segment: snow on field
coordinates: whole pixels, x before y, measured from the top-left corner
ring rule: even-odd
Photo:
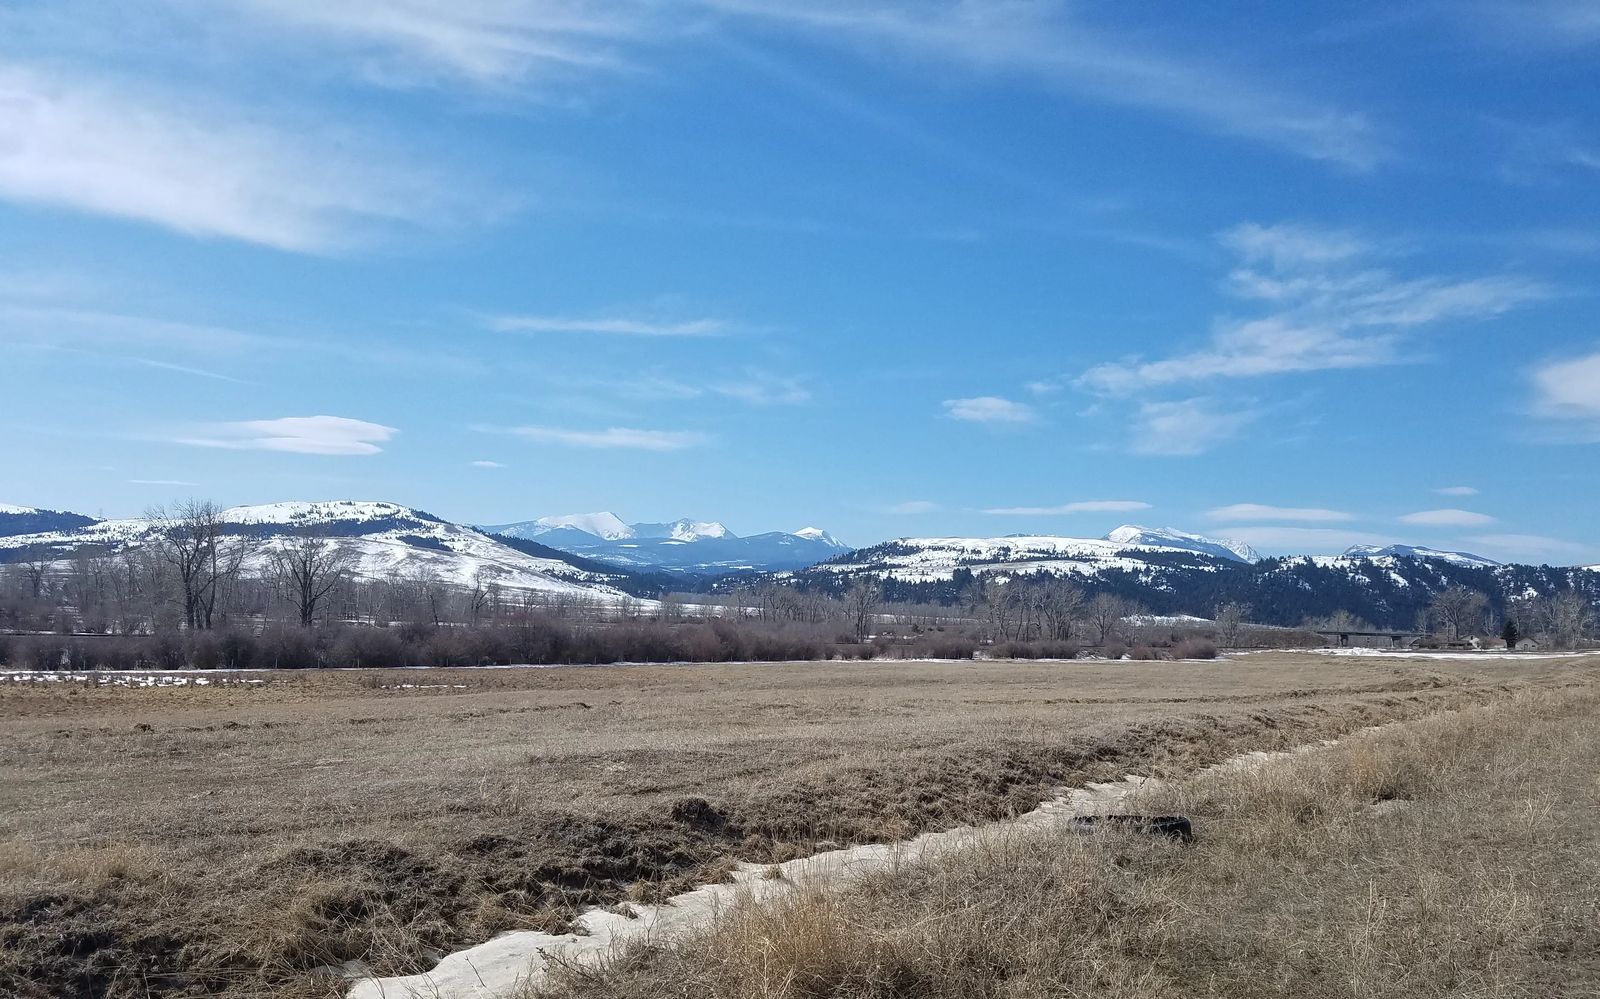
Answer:
[[[1412,658],[1463,661],[1490,660],[1553,660],[1592,657],[1600,656],[1600,652],[1590,651],[1540,653],[1536,652],[1483,652],[1470,650],[1442,651],[1401,649],[1395,650],[1371,647],[1332,647],[1328,648],[1305,650],[1315,654],[1337,656]]]
[[[63,671],[0,671],[0,683],[92,683],[99,686],[111,686],[135,688],[205,686],[264,685],[268,680],[225,675],[215,676],[198,676],[187,673],[98,672],[94,673]]]

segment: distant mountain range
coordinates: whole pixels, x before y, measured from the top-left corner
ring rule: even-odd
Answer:
[[[1380,626],[1410,628],[1436,592],[1457,583],[1487,593],[1497,608],[1513,597],[1578,589],[1600,601],[1600,567],[1558,568],[1505,564],[1469,553],[1402,545],[1353,547],[1338,556],[1263,557],[1243,543],[1170,529],[1125,525],[1098,539],[1024,535],[990,538],[903,538],[852,551],[820,528],[739,537],[718,522],[689,520],[628,524],[608,513],[565,516],[487,527],[459,525],[420,510],[388,502],[336,501],[239,506],[222,512],[224,534],[258,538],[266,550],[308,530],[333,539],[351,553],[354,576],[366,580],[425,576],[456,587],[494,582],[507,589],[610,599],[718,587],[725,575],[762,573],[780,583],[840,592],[862,578],[881,581],[892,600],[958,602],[977,581],[1044,573],[1069,576],[1090,592],[1109,592],[1133,598],[1154,614],[1210,615],[1221,601],[1250,603],[1259,622],[1290,625],[1345,609]],[[118,554],[147,543],[157,526],[145,519],[100,520],[75,513],[0,505],[0,563],[41,556],[60,561],[79,553]]]
[[[905,538],[859,549],[790,575],[795,584],[837,592],[864,578],[880,581],[891,600],[945,603],[960,602],[972,586],[989,577],[1007,579],[1045,573],[1070,577],[1090,593],[1107,592],[1132,599],[1156,615],[1211,615],[1219,604],[1232,601],[1249,604],[1259,623],[1291,625],[1344,610],[1384,628],[1411,628],[1437,592],[1456,584],[1488,594],[1493,608],[1503,609],[1510,598],[1579,590],[1600,604],[1600,567],[1557,568],[1502,564],[1477,555],[1409,546],[1356,546],[1337,556],[1295,556],[1264,558],[1240,542],[1127,524],[1096,540],[1033,535],[990,538]]]
[[[790,532],[770,532],[740,537],[719,522],[684,519],[668,522],[627,524],[610,512],[545,517],[528,521],[481,527],[493,535],[531,540],[592,561],[635,571],[661,570],[705,574],[784,571],[807,567],[850,550],[829,533],[816,527]]]

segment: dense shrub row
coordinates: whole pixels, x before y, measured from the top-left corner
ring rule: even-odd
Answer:
[[[8,668],[48,670],[376,668],[410,666],[478,666],[514,664],[598,664],[620,662],[702,662],[901,658],[972,659],[979,646],[973,639],[934,632],[894,643],[856,643],[824,626],[715,619],[681,623],[646,621],[599,625],[547,620],[514,626],[468,627],[399,626],[395,627],[346,626],[318,629],[274,625],[263,630],[171,631],[129,636],[0,635],[0,664]],[[1038,651],[1029,657],[1056,657],[1056,652]]]

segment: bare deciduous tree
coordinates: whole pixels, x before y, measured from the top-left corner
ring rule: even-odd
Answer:
[[[1218,606],[1214,613],[1219,635],[1224,647],[1233,648],[1237,647],[1241,629],[1251,613],[1251,608],[1249,604],[1233,601],[1228,601]]]
[[[1134,613],[1134,608],[1128,601],[1115,595],[1102,593],[1095,596],[1089,603],[1087,616],[1088,621],[1096,636],[1097,643],[1102,646],[1119,634],[1123,626],[1124,619]]]
[[[1051,639],[1058,641],[1071,640],[1085,614],[1086,599],[1082,590],[1068,580],[1056,578],[1043,584],[1040,610],[1045,629]]]
[[[1576,648],[1593,625],[1595,617],[1594,608],[1586,595],[1577,590],[1566,590],[1551,597],[1545,602],[1550,637],[1561,648]]]
[[[846,610],[857,642],[864,642],[871,633],[875,614],[882,601],[882,590],[878,581],[862,579],[856,582],[845,595]]]
[[[51,549],[43,545],[33,545],[25,549],[19,561],[20,568],[34,600],[39,600],[43,597],[53,554]]]
[[[354,562],[354,554],[327,537],[306,533],[292,538],[272,550],[269,559],[274,571],[298,612],[300,624],[305,627],[313,625],[321,601],[346,578]]]
[[[1452,585],[1435,595],[1430,605],[1430,612],[1433,619],[1444,631],[1448,638],[1457,639],[1481,623],[1488,606],[1487,597],[1482,593],[1460,585]]]

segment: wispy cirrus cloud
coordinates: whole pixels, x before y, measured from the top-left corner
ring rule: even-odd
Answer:
[[[89,75],[0,63],[0,198],[149,223],[199,237],[232,239],[294,251],[326,252],[349,246],[376,227],[436,221],[449,200],[447,189],[354,146],[331,134],[252,121],[250,114],[208,106],[188,95],[146,92],[125,85],[95,82]]]
[[[1439,527],[1480,527],[1495,523],[1497,518],[1477,512],[1451,508],[1412,512],[1398,518],[1400,522],[1416,526]]]
[[[1479,491],[1476,487],[1464,485],[1451,486],[1441,487],[1433,490],[1436,494],[1446,496],[1456,496],[1461,497],[1478,495]]]
[[[1019,79],[1096,102],[1149,110],[1206,131],[1256,141],[1301,156],[1366,171],[1391,155],[1380,130],[1364,114],[1319,100],[1292,96],[1282,84],[1249,79],[1177,49],[1100,30],[1085,21],[1072,4],[932,0],[916,4],[897,0],[827,0],[802,4],[771,0],[699,0],[703,5],[739,18],[764,20],[878,57],[884,54],[903,56],[911,64],[943,64],[1002,79]]]
[[[821,0],[800,4],[768,0],[609,0],[348,0],[320,5],[297,0],[242,0],[221,16],[180,18],[174,30],[228,32],[255,45],[272,44],[289,55],[315,53],[320,62],[379,85],[410,87],[448,84],[535,97],[550,85],[632,75],[650,68],[652,53],[684,39],[774,27],[790,35],[798,33],[876,62],[899,56],[909,73],[933,65],[946,80],[951,67],[977,78],[1022,83],[1097,103],[1145,110],[1206,132],[1237,137],[1350,169],[1367,170],[1390,158],[1389,141],[1364,113],[1327,100],[1295,95],[1279,80],[1255,79],[1183,50],[1181,38],[1161,46],[1148,33],[1121,35],[1092,26],[1074,5],[996,0]]]
[[[1140,358],[1097,365],[1082,374],[1076,383],[1083,389],[1119,396],[1149,388],[1220,378],[1252,378],[1293,373],[1376,367],[1406,362],[1412,330],[1446,321],[1483,321],[1554,294],[1545,283],[1514,275],[1402,278],[1385,269],[1365,265],[1384,251],[1347,232],[1292,225],[1266,226],[1247,223],[1224,232],[1219,239],[1239,260],[1225,287],[1233,297],[1267,306],[1266,313],[1252,318],[1220,317],[1206,347],[1153,361]]]
[[[981,512],[992,515],[1021,516],[1068,515],[1083,513],[1102,512],[1131,512],[1152,509],[1152,504],[1140,501],[1122,500],[1091,500],[1071,502],[1053,506],[989,508]]]
[[[789,376],[781,376],[753,370],[749,370],[738,377],[715,382],[710,386],[710,390],[719,396],[757,406],[800,405],[810,402],[813,397],[803,378]]]
[[[473,467],[487,469],[503,469],[508,466],[500,462],[492,460],[474,460],[468,463]]]
[[[934,512],[940,509],[939,504],[926,500],[911,500],[894,504],[885,508],[884,512],[893,515],[914,515]]]
[[[598,72],[615,73],[638,68],[632,47],[662,37],[673,21],[655,14],[659,5],[627,0],[598,3],[587,0],[352,0],[323,4],[292,0],[243,0],[234,7],[261,28],[274,29],[298,41],[312,41],[346,58],[345,64],[374,83],[409,86],[454,82],[502,90],[539,80]]]
[[[599,429],[568,428],[536,425],[499,427],[481,425],[472,428],[481,432],[503,434],[535,442],[594,449],[618,449],[668,452],[703,446],[709,443],[712,438],[701,432],[614,427]]]
[[[981,396],[977,397],[945,400],[942,404],[947,417],[961,421],[997,425],[1030,423],[1036,419],[1037,413],[1030,405],[1001,397]]]
[[[1156,456],[1188,456],[1201,454],[1232,438],[1257,418],[1258,414],[1251,410],[1206,397],[1139,403],[1132,430],[1130,445],[1135,453]]]
[[[711,337],[727,335],[731,331],[729,323],[719,319],[665,320],[654,318],[618,316],[577,317],[563,316],[504,315],[489,317],[485,322],[489,328],[499,332],[592,334],[649,337]]]
[[[1338,510],[1323,508],[1286,507],[1253,503],[1239,503],[1211,509],[1204,515],[1211,520],[1226,522],[1255,521],[1323,522],[1345,522],[1355,519],[1353,514]]]
[[[192,446],[236,450],[262,450],[306,454],[338,456],[378,454],[384,449],[380,446],[399,432],[396,428],[361,420],[323,415],[209,424],[196,429],[193,433],[171,438],[171,442]]]

